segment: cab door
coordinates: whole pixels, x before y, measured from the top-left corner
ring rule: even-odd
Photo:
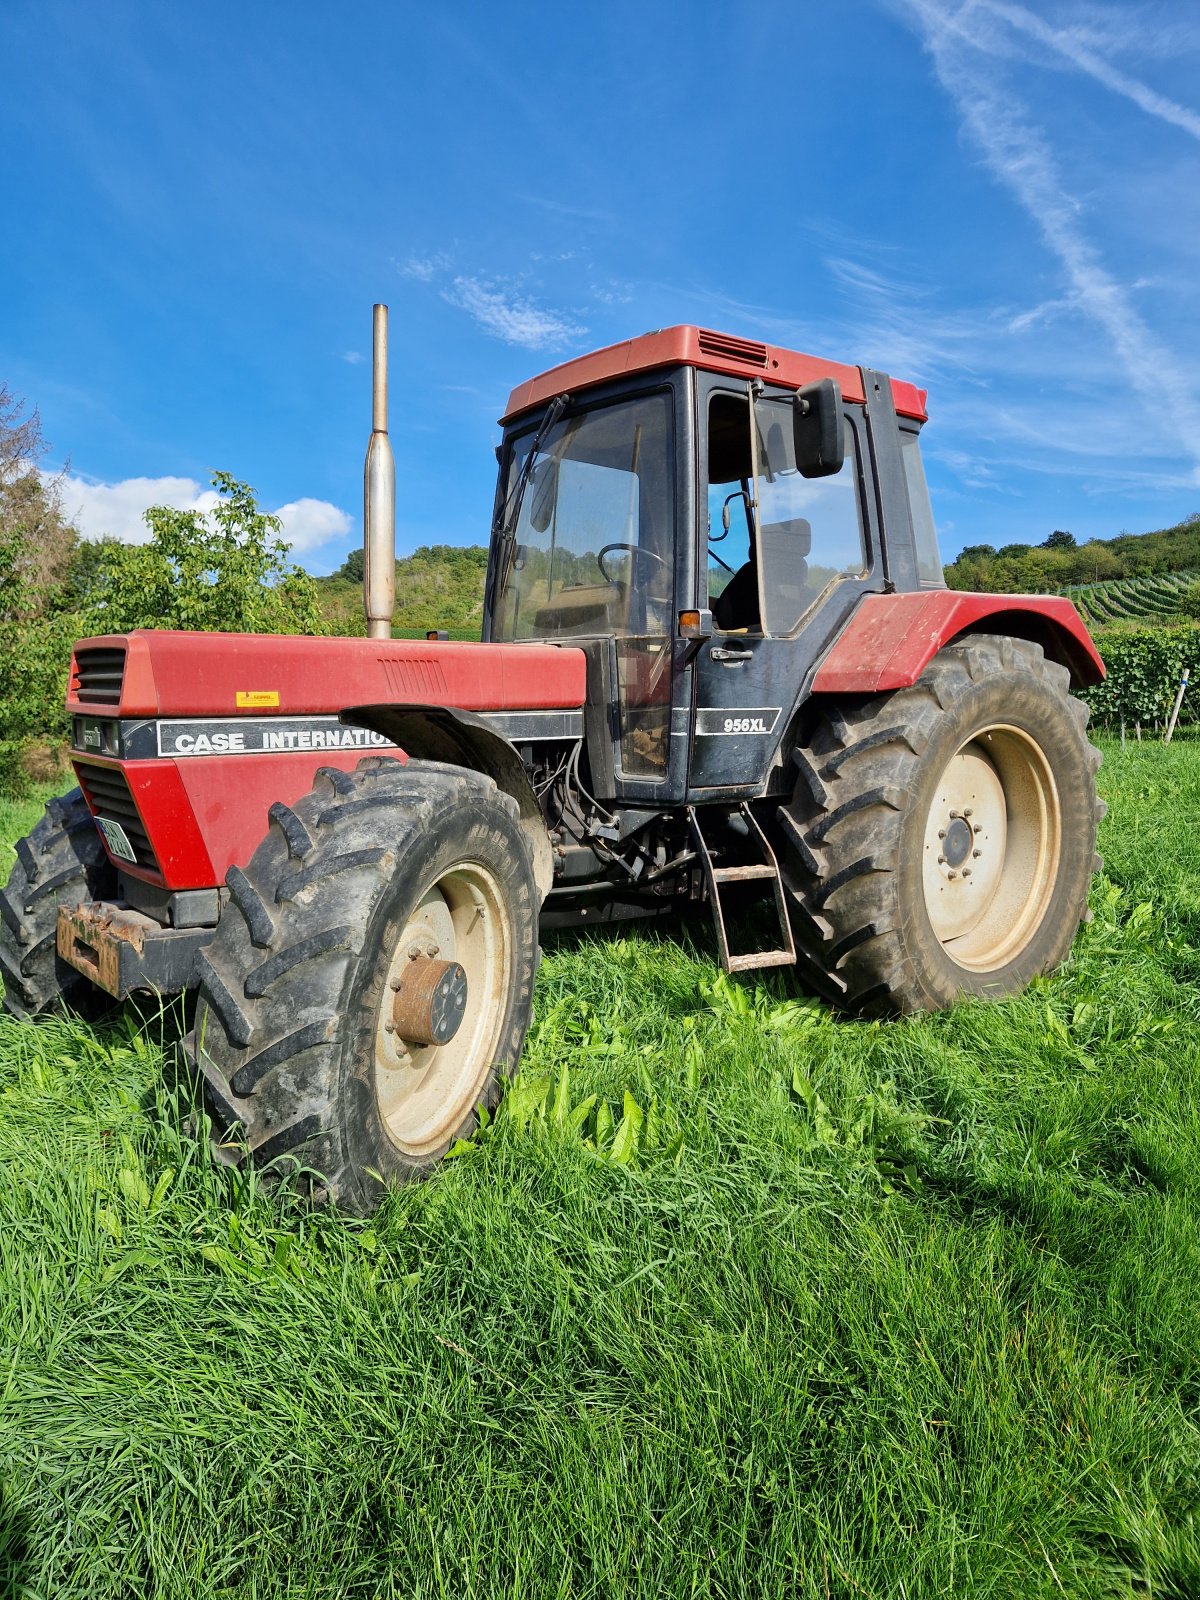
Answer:
[[[845,406],[846,454],[840,473],[809,479],[797,471],[792,430],[792,393],[702,374],[698,400],[700,483],[698,540],[700,581],[705,581],[714,630],[695,658],[688,794],[700,800],[789,791],[794,775],[783,771],[779,753],[807,677],[864,592],[883,588],[872,497],[867,494],[866,450],[859,407]]]

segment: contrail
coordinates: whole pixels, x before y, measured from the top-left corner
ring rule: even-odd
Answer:
[[[1080,205],[1066,190],[1046,138],[1021,115],[1018,103],[981,64],[973,71],[962,62],[957,45],[964,42],[981,58],[986,48],[976,44],[964,26],[963,15],[976,7],[970,3],[951,16],[929,0],[910,0],[911,9],[918,14],[937,75],[995,175],[1013,194],[1037,224],[1048,247],[1061,261],[1080,307],[1106,331],[1129,382],[1177,438],[1200,484],[1200,409],[1190,381],[1133,308],[1118,280],[1109,272],[1079,224]],[[983,0],[980,9],[1002,10],[993,0]]]
[[[1024,6],[1000,0],[982,0],[983,7],[1013,27],[1055,50],[1082,72],[1104,86],[1132,101],[1144,111],[1200,140],[1200,115],[1153,90],[1149,86],[1121,71],[1103,56],[1089,47],[1076,30],[1059,30],[1051,27]]]

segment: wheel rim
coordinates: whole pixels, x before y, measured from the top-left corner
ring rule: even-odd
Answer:
[[[483,1090],[492,1065],[502,1027],[512,959],[511,946],[499,888],[493,875],[478,863],[466,861],[441,874],[420,896],[397,940],[377,1010],[375,1030],[375,1090],[378,1109],[389,1138],[401,1151],[419,1158],[443,1146],[461,1126]],[[413,972],[424,960],[430,967],[457,963],[466,985],[458,1028],[444,1045],[414,1035],[411,1005],[401,1004],[413,989]]]
[[[978,972],[993,972],[1011,963],[1028,944],[1042,923],[1057,879],[1062,829],[1059,797],[1050,766],[1039,744],[1023,729],[1001,724],[979,730],[960,746],[940,776],[926,822],[923,855],[924,900],[931,928],[948,956],[961,967]]]

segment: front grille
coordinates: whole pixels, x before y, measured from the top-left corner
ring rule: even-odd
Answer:
[[[76,769],[85,798],[93,815],[120,824],[134,852],[137,866],[161,873],[150,839],[135,806],[124,772],[119,768],[102,767],[79,763]]]
[[[700,328],[697,333],[698,345],[703,353],[723,359],[730,359],[762,367],[767,365],[768,354],[767,345]]]
[[[76,650],[75,667],[71,688],[73,696],[80,702],[113,705],[120,702],[126,654],[124,646],[112,647],[98,646]]]

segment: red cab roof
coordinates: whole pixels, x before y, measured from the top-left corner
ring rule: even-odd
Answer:
[[[827,376],[836,380],[846,401],[861,403],[865,400],[861,371],[857,366],[824,360],[790,350],[689,325],[680,325],[646,334],[573,359],[524,382],[512,391],[502,421],[506,422],[564,392],[573,392],[634,373],[685,364],[744,378],[758,377],[794,389]],[[927,391],[907,382],[891,379],[896,412],[922,421],[926,420]]]

